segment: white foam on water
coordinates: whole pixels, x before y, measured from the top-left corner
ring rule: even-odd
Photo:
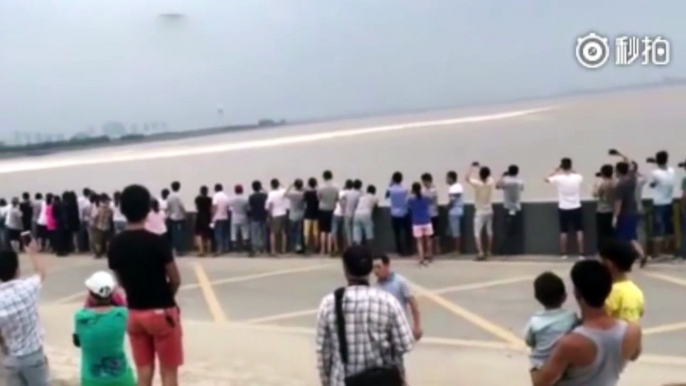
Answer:
[[[195,146],[191,147],[153,150],[136,150],[116,152],[106,155],[82,157],[66,157],[62,158],[12,162],[0,164],[0,174],[5,174],[38,170],[43,170],[76,166],[104,164],[137,161],[170,158],[264,148],[315,142],[340,138],[362,136],[372,134],[423,128],[448,126],[508,119],[528,116],[556,109],[557,105],[541,108],[512,111],[500,113],[447,119],[413,122],[339,130],[323,132],[226,143],[215,145]]]

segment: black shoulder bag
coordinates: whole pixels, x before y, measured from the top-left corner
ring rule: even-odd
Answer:
[[[367,369],[360,373],[350,376],[345,376],[345,386],[403,386],[404,384],[399,368],[395,365],[391,367],[375,367]],[[348,349],[342,301],[345,290],[345,286],[335,290],[335,306],[337,330],[341,359],[343,363],[344,375],[346,371],[348,362]]]

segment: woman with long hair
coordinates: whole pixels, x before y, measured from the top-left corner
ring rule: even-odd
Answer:
[[[411,194],[408,199],[408,206],[410,210],[412,223],[413,234],[416,242],[420,267],[432,262],[432,244],[433,228],[431,220],[430,208],[431,204],[431,198],[422,194],[422,186],[418,181],[412,184]]]
[[[210,223],[211,223],[212,199],[208,196],[209,192],[207,186],[202,186],[200,189],[200,194],[195,198],[196,214],[196,224],[195,229],[196,241],[199,251],[199,256],[203,257],[206,253],[211,251],[211,237],[212,231]]]

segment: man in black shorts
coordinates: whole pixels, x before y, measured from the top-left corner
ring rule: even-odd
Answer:
[[[331,230],[333,218],[333,213],[339,198],[339,190],[333,182],[333,176],[331,171],[327,170],[323,172],[323,185],[318,189],[319,209],[319,220],[320,242],[320,250],[323,255],[332,252],[333,238],[331,234]]]
[[[569,158],[563,158],[559,167],[554,170],[545,180],[548,183],[555,185],[558,195],[558,204],[560,235],[560,249],[562,258],[566,260],[568,251],[568,233],[572,232],[575,233],[580,258],[583,258],[584,252],[583,223],[582,211],[580,193],[583,177],[572,169],[572,160]]]

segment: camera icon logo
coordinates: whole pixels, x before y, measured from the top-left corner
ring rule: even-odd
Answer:
[[[577,60],[581,66],[590,69],[596,69],[602,67],[608,61],[610,54],[610,49],[608,39],[593,32],[591,32],[584,36],[577,38],[577,43],[575,52]]]

